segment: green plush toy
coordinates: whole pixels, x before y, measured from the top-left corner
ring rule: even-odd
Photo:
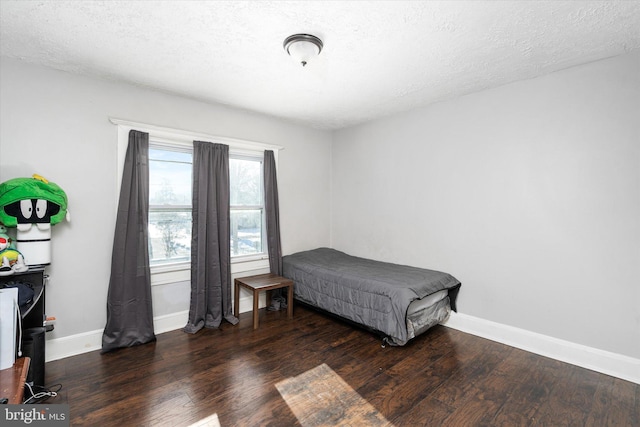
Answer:
[[[0,225],[17,228],[16,234],[18,250],[24,255],[25,265],[48,265],[51,261],[51,227],[65,219],[69,220],[69,213],[67,207],[67,197],[65,193],[57,184],[50,182],[37,174],[30,178],[15,178],[0,184]]]
[[[45,179],[39,175],[35,175],[31,178],[15,178],[0,184],[0,223],[8,227],[15,227],[20,223],[48,223],[54,225],[64,220],[67,215],[67,197],[65,192],[56,184]],[[44,201],[44,204],[38,205],[38,201]]]

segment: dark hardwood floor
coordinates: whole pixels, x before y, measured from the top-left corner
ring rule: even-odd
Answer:
[[[70,404],[71,425],[106,426],[187,426],[216,413],[222,427],[241,426],[293,426],[300,425],[273,384],[325,363],[395,426],[480,426],[484,425],[599,426],[640,426],[640,385],[614,378],[440,326],[402,347],[382,347],[376,336],[301,306],[296,306],[293,320],[286,320],[286,312],[260,312],[260,328],[254,331],[250,313],[242,313],[240,325],[223,324],[220,330],[204,330],[195,335],[175,331],[159,335],[156,343],[121,350],[103,355],[93,352],[47,363],[46,380],[48,387],[59,382],[63,387],[57,396],[46,402]]]

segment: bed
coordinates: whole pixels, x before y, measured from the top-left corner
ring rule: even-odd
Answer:
[[[283,256],[283,276],[294,281],[294,299],[365,327],[381,335],[384,343],[401,346],[447,318],[452,310],[456,311],[456,300],[461,284],[456,278],[447,273],[355,257],[331,248],[320,248]]]

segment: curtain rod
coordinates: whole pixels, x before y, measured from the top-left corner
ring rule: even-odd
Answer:
[[[231,146],[242,148],[272,150],[276,151],[283,150],[283,146],[254,141],[208,134],[167,127],[144,123],[109,117],[109,121],[113,124],[146,132],[162,136],[176,137],[182,139],[191,138],[194,140],[201,140],[226,143]]]

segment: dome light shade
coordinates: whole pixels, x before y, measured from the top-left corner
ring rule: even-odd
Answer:
[[[286,38],[283,44],[285,51],[293,58],[304,67],[312,58],[320,54],[323,47],[323,42],[318,37],[307,34],[295,34]]]

